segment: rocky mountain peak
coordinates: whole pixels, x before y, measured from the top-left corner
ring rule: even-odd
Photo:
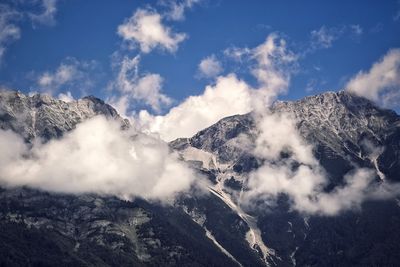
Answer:
[[[262,163],[250,149],[258,135],[257,118],[250,113],[224,118],[190,138],[181,138],[169,143],[189,163],[212,182],[208,187],[210,193],[200,196],[185,194],[178,198],[173,206],[161,206],[138,198],[133,201],[126,201],[111,197],[94,195],[73,195],[48,193],[28,188],[0,188],[0,227],[5,230],[0,232],[0,255],[15,265],[28,265],[31,261],[32,256],[48,261],[48,265],[55,265],[64,260],[67,265],[88,265],[153,266],[157,265],[180,266],[198,265],[209,266],[298,266],[334,265],[338,266],[363,265],[367,262],[376,262],[380,266],[393,266],[399,262],[398,253],[391,253],[399,250],[399,235],[397,229],[400,218],[399,201],[378,201],[365,203],[360,210],[338,215],[334,218],[314,215],[305,216],[291,209],[284,197],[279,200],[276,207],[249,210],[243,208],[237,198],[246,188],[246,180],[250,172],[257,169]],[[382,183],[398,180],[400,170],[400,120],[396,113],[378,107],[366,99],[342,91],[325,93],[295,101],[278,101],[270,108],[273,113],[286,112],[293,116],[300,134],[315,147],[316,158],[325,169],[332,188],[342,184],[344,175],[355,166],[373,168],[385,178],[375,182]],[[41,94],[30,96],[14,91],[0,92],[0,128],[13,130],[29,140],[36,137],[48,139],[55,138],[72,129],[80,122],[99,114],[125,122],[113,108],[96,97],[90,96],[71,102],[66,102]],[[366,139],[381,149],[372,155],[361,146]],[[7,255],[24,255],[12,258]]]
[[[115,109],[101,100],[93,96],[89,96],[75,101],[67,102],[57,99],[45,94],[37,94],[29,96],[17,91],[0,91],[0,128],[5,130],[9,129],[18,133],[28,141],[36,137],[42,138],[46,140],[56,137],[60,137],[64,133],[74,128],[79,123],[97,115],[103,115],[108,118],[120,121],[123,127],[129,127],[129,122],[120,117]]]
[[[339,91],[337,92],[327,92],[320,94],[306,97],[296,101],[277,101],[272,107],[273,110],[293,110],[297,109],[303,111],[315,111],[321,109],[323,109],[328,112],[333,112],[350,113],[354,115],[380,114],[384,113],[385,116],[389,116],[394,118],[398,116],[394,111],[381,108],[371,101],[365,98],[346,91]]]
[[[336,161],[340,159],[346,161],[350,158],[355,162],[363,166],[379,165],[381,160],[390,161],[390,155],[397,155],[395,149],[399,145],[386,146],[387,143],[395,142],[400,134],[400,117],[393,111],[381,108],[368,100],[345,91],[328,92],[294,101],[277,101],[270,108],[272,113],[283,113],[291,115],[296,122],[296,126],[303,138],[315,148],[316,157],[327,157],[327,160]],[[184,151],[191,147],[214,154],[218,162],[233,167],[241,165],[237,169],[241,171],[248,171],[257,166],[256,160],[251,155],[251,150],[258,133],[256,118],[250,113],[242,115],[236,115],[222,119],[213,125],[199,132],[191,138],[178,140],[171,142],[171,146],[178,150]],[[399,163],[392,162],[390,170],[386,170],[387,173],[392,173],[398,170]],[[371,158],[371,150],[384,150],[384,152]]]

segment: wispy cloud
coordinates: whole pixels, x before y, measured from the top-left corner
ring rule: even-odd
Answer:
[[[8,45],[14,41],[19,39],[21,35],[21,31],[20,27],[16,23],[21,17],[21,13],[13,9],[9,6],[4,4],[0,4],[0,63]]]
[[[0,64],[1,62],[6,50],[9,45],[20,38],[22,33],[20,25],[27,18],[34,24],[32,25],[39,24],[53,25],[55,22],[55,17],[57,10],[56,5],[58,0],[35,0],[31,2],[27,1],[9,1],[5,0],[4,3],[0,3]],[[44,9],[38,12],[30,10],[31,6],[36,4],[39,3]]]
[[[310,46],[306,52],[312,52],[319,49],[326,49],[332,47],[335,41],[346,35],[354,39],[360,38],[364,31],[362,27],[358,24],[351,24],[337,27],[328,27],[324,25],[317,29],[311,31],[310,36]]]
[[[256,62],[251,68],[251,72],[258,82],[260,87],[258,91],[258,95],[255,99],[254,108],[263,110],[275,100],[278,95],[287,93],[291,76],[295,70],[298,57],[297,55],[287,48],[286,39],[280,38],[277,34],[271,33],[263,43],[252,50],[250,57],[252,59]]]
[[[142,74],[139,72],[140,56],[137,56],[130,58],[126,56],[121,59],[116,59],[121,61],[116,63],[119,69],[116,79],[109,84],[111,89],[120,93],[120,96],[114,96],[109,99],[111,103],[115,104],[121,114],[127,115],[129,107],[131,102],[136,103],[143,103],[151,108],[156,112],[160,112],[164,107],[168,106],[172,103],[172,99],[162,93],[163,79],[159,74],[149,73]]]
[[[351,25],[349,26],[350,32],[354,34],[355,36],[359,36],[363,34],[363,29],[360,25],[356,24]]]
[[[339,38],[340,34],[342,33],[342,29],[333,28],[329,28],[325,26],[323,26],[317,30],[315,30],[311,31],[311,46],[317,49],[318,48],[327,48],[331,47],[334,41]]]
[[[167,7],[167,11],[164,15],[167,19],[171,20],[180,21],[185,19],[185,14],[186,10],[193,8],[194,5],[199,3],[203,0],[163,0],[165,1],[160,1],[160,4]]]
[[[80,91],[78,92],[84,93],[91,89],[95,84],[93,80],[92,74],[97,70],[98,72],[98,64],[94,61],[80,61],[74,58],[69,57],[65,59],[55,70],[50,70],[39,73],[33,73],[34,78],[36,81],[35,89],[41,92],[45,92],[49,94],[54,95],[62,91],[74,89]]]
[[[34,13],[30,12],[28,14],[33,23],[43,24],[50,25],[54,25],[55,23],[55,16],[57,12],[57,1],[59,0],[41,0],[41,6],[42,12],[38,13]]]
[[[209,78],[213,78],[220,74],[223,70],[221,63],[216,57],[215,55],[211,55],[201,60],[201,61],[198,66],[198,76],[200,77]]]

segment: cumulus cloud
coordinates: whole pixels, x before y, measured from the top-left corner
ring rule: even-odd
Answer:
[[[168,10],[165,15],[165,17],[171,20],[180,21],[185,19],[185,12],[187,9],[191,9],[194,5],[200,2],[202,0],[181,0],[183,1],[175,0],[168,0],[161,3],[166,6],[167,6]]]
[[[111,103],[115,105],[121,114],[127,114],[131,100],[136,103],[139,102],[149,106],[156,112],[160,112],[163,107],[172,104],[172,99],[162,93],[163,78],[158,74],[150,73],[140,74],[139,71],[140,55],[132,58],[124,57],[119,64],[119,71],[115,80],[110,86],[120,92],[120,96],[109,99]]]
[[[213,78],[219,75],[223,70],[221,64],[214,55],[211,55],[201,60],[200,64],[199,62],[198,69],[199,77],[212,78]]]
[[[63,89],[69,89],[73,88],[84,92],[94,86],[93,80],[91,79],[90,74],[96,69],[97,65],[95,61],[80,61],[74,58],[67,58],[53,71],[46,71],[36,75],[36,85],[39,91],[45,92],[52,95],[58,92]]]
[[[344,184],[336,187],[330,192],[323,191],[329,182],[326,173],[313,154],[313,147],[301,137],[296,127],[296,120],[288,114],[270,113],[263,113],[256,117],[259,134],[255,142],[254,154],[263,161],[262,166],[250,173],[247,181],[246,188],[243,192],[240,200],[242,205],[250,207],[262,200],[268,206],[274,206],[279,195],[284,194],[289,197],[292,209],[304,213],[326,215],[335,215],[345,210],[356,209],[367,199],[388,199],[400,194],[399,185],[387,183],[381,185],[373,182],[377,175],[376,170],[361,168],[356,168],[344,176]]]
[[[385,106],[394,106],[398,104],[400,99],[399,86],[400,88],[400,49],[397,48],[389,50],[387,54],[377,62],[373,64],[371,68],[367,71],[361,71],[351,79],[345,86],[346,90],[382,104]]]
[[[157,47],[170,52],[175,52],[178,48],[179,43],[183,41],[186,37],[186,34],[182,33],[174,33],[170,27],[165,26],[162,22],[162,16],[154,10],[139,8],[133,15],[122,24],[118,26],[118,34],[126,41],[134,46],[138,45],[142,53],[148,53]]]
[[[246,49],[246,58],[251,64],[251,72],[256,78],[259,84],[257,88],[252,87],[244,81],[240,79],[234,74],[217,77],[215,84],[207,86],[203,94],[189,97],[177,106],[172,108],[168,113],[163,116],[154,116],[145,111],[141,111],[135,120],[137,124],[142,125],[147,131],[159,134],[163,140],[169,141],[181,137],[189,137],[201,130],[211,125],[224,117],[234,115],[247,113],[253,110],[265,111],[270,103],[281,93],[285,93],[289,84],[291,71],[289,66],[296,61],[296,56],[291,52],[287,50],[285,41],[277,36],[276,33],[268,36],[262,44],[252,49]]]
[[[79,124],[76,129],[66,134],[60,139],[52,140],[42,145],[37,139],[32,148],[28,148],[21,138],[12,132],[0,130],[0,148],[3,152],[0,156],[0,183],[4,186],[10,187],[17,186],[26,186],[56,192],[79,194],[80,193],[93,193],[113,195],[126,199],[141,197],[149,200],[168,201],[174,198],[177,194],[188,191],[193,187],[202,182],[202,178],[178,159],[177,155],[171,152],[167,144],[160,140],[133,130],[120,130],[120,124],[114,121],[110,121],[103,117],[99,116]]]
[[[159,134],[163,140],[170,141],[180,137],[190,137],[202,129],[207,127],[216,122],[220,119],[227,116],[246,113],[251,111],[251,90],[245,82],[237,78],[233,73],[227,76],[218,77],[215,85],[210,85],[206,87],[204,93],[201,95],[189,97],[177,106],[172,108],[166,115],[160,116],[154,116],[145,111],[140,112],[135,122],[141,124],[142,128],[147,129],[147,131]]]

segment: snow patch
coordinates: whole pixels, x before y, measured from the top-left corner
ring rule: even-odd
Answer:
[[[211,153],[203,150],[192,147],[188,147],[182,151],[181,154],[184,160],[189,161],[194,161],[201,162],[202,164],[202,168],[211,170],[212,169],[216,169],[217,164],[215,156]]]

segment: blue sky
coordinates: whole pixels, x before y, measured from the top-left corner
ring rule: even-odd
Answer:
[[[270,34],[275,34],[286,41],[286,48],[296,55],[296,61],[290,68],[290,82],[286,93],[280,93],[278,99],[296,99],[328,90],[338,90],[343,88],[350,78],[362,70],[366,71],[391,49],[400,47],[400,1],[245,1],[231,0],[164,1],[102,0],[51,0],[21,1],[17,5],[12,1],[2,0],[0,27],[4,33],[8,24],[18,28],[18,34],[0,37],[0,47],[5,49],[0,62],[0,82],[2,86],[28,92],[47,92],[56,95],[70,91],[75,99],[89,93],[105,99],[111,98],[119,85],[115,83],[124,57],[131,58],[140,55],[138,75],[157,74],[162,80],[159,90],[168,99],[159,105],[158,110],[152,109],[150,104],[139,100],[130,108],[136,111],[143,108],[155,113],[166,113],[170,107],[177,105],[188,96],[202,94],[206,85],[214,83],[216,74],[204,75],[199,72],[199,62],[210,56],[219,64],[218,75],[233,73],[251,85],[256,86],[257,81],[251,73],[251,61],[239,62],[231,59],[226,52],[229,48],[251,49],[263,43]],[[161,15],[161,24],[170,30],[172,34],[181,34],[185,36],[172,50],[159,45],[147,52],[141,51],[139,43],[132,39],[127,41],[118,32],[118,28],[139,10]],[[54,82],[44,86],[37,81],[45,74],[54,75],[62,64],[74,66],[78,71],[66,81]],[[182,18],[174,19],[168,17],[173,5],[186,5]],[[11,10],[19,15],[6,16]]]

